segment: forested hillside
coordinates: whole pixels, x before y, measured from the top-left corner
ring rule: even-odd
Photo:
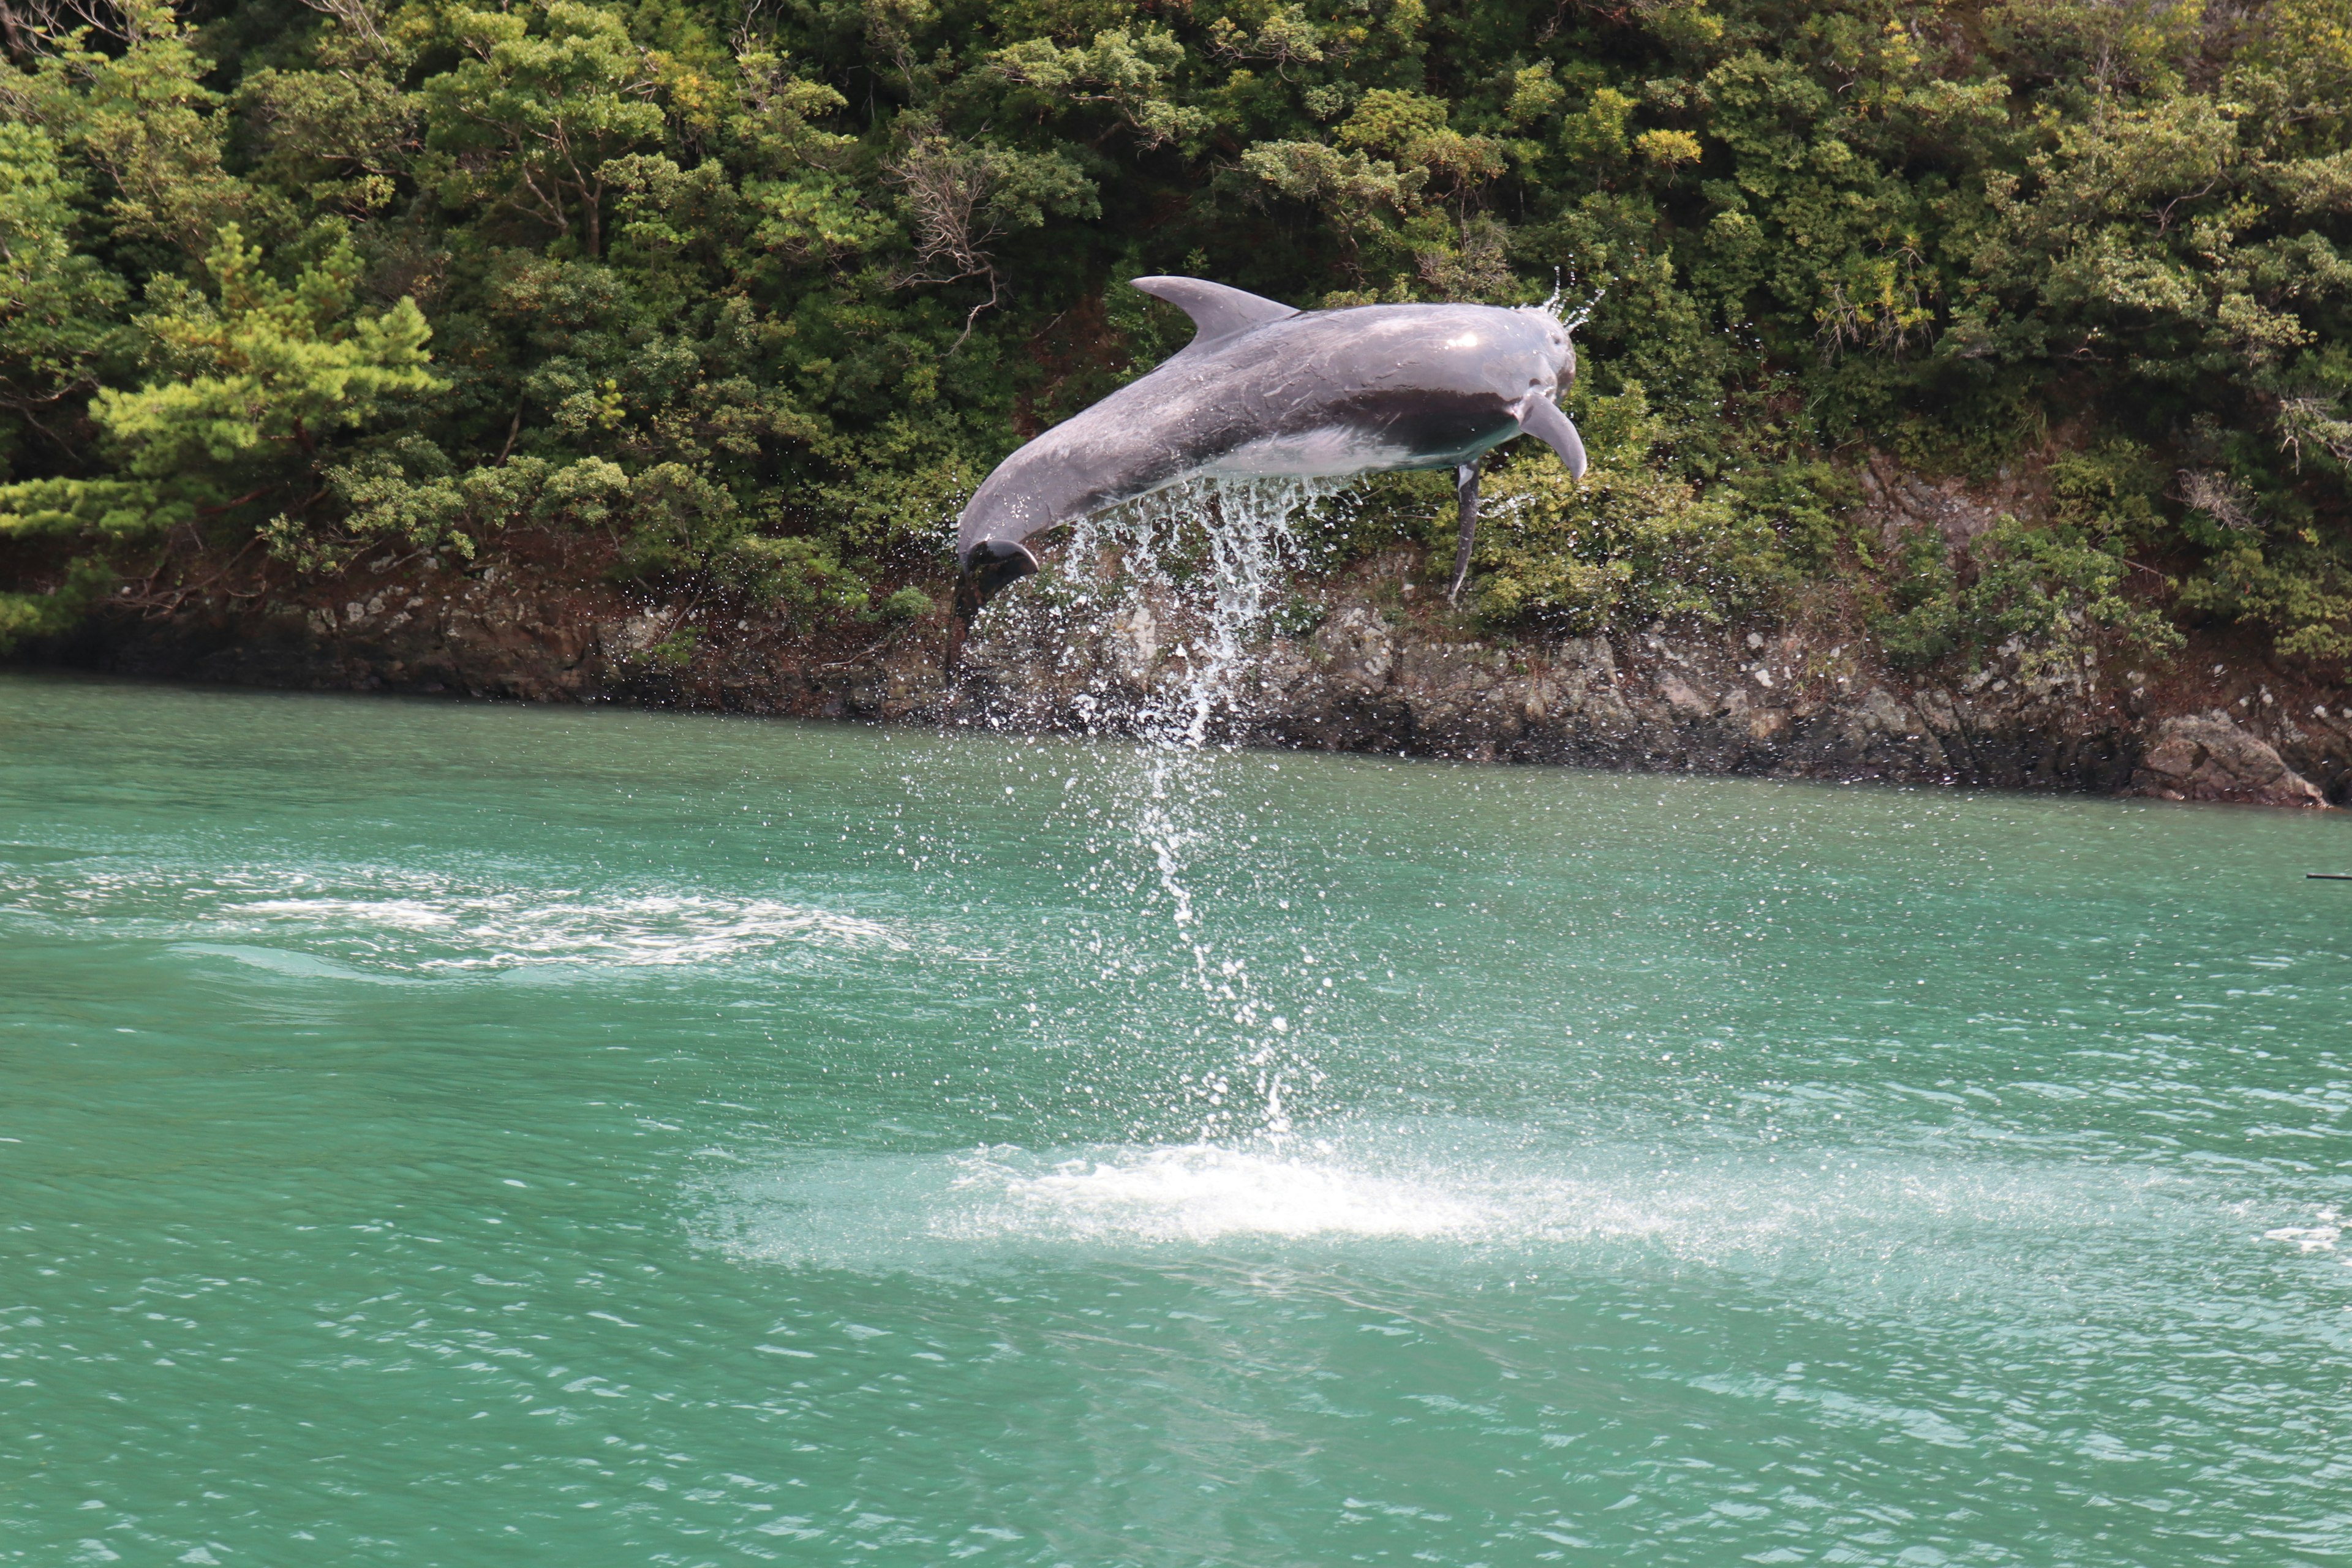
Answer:
[[[1190,272],[1304,305],[1402,300],[1544,300],[1584,313],[1576,413],[1598,461],[1580,489],[1544,454],[1513,462],[1465,615],[1499,635],[1674,613],[1760,612],[1827,587],[1865,618],[1897,665],[1960,658],[2012,636],[2155,658],[2200,625],[2244,626],[2281,655],[2334,668],[2352,652],[2352,0],[2026,0],[2011,5],[1530,0],[528,0],[478,8],[457,0],[0,0],[0,638],[62,630],[100,598],[162,606],[197,585],[249,592],[396,550],[455,564],[537,539],[575,540],[600,574],[785,607],[807,626],[935,615],[954,511],[1004,451],[1181,345],[1190,324],[1123,286],[1140,272]],[[2037,505],[1954,552],[1932,528],[1896,537],[1851,521],[1858,462],[1874,451],[1927,474],[2030,473]],[[1447,527],[1446,488],[1397,479],[1360,513],[1344,549]]]

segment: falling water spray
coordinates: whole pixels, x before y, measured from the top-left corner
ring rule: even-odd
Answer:
[[[1216,763],[1252,727],[1253,652],[1264,644],[1291,574],[1302,563],[1304,533],[1348,486],[1333,479],[1203,478],[1154,492],[1075,524],[1056,570],[1093,625],[1166,626],[1179,640],[1142,673],[1141,689],[1117,719],[1140,743],[1111,784],[1112,832],[1097,851],[1114,862],[1136,858],[1186,964],[1183,984],[1201,997],[1199,1041],[1213,1058],[1182,1084],[1203,1139],[1256,1135],[1279,1140],[1291,1130],[1287,1100],[1320,1079],[1307,1055],[1307,1016],[1272,999],[1245,952],[1229,951],[1202,918],[1201,878],[1208,857],[1249,843],[1243,808],[1216,785]]]

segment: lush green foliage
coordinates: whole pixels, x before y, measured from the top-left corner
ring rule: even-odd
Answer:
[[[452,0],[112,0],[75,12],[6,0],[0,138],[0,532],[17,537],[26,594],[0,597],[0,637],[53,626],[112,576],[257,549],[306,572],[386,545],[465,557],[520,525],[598,533],[624,573],[683,573],[827,616],[917,616],[961,498],[1008,447],[1180,344],[1185,323],[1120,286],[1141,270],[1192,271],[1306,304],[1426,298],[1586,304],[1580,415],[1606,432],[1604,463],[1581,492],[1538,458],[1505,471],[1475,607],[1495,626],[1740,609],[1812,576],[1852,578],[1897,657],[1923,661],[2020,636],[2168,644],[2175,619],[2247,623],[2311,658],[2352,657],[2352,0],[2027,0],[1981,6],[1889,0],[1643,0],[1620,7],[1451,0],[517,0],[491,9]],[[2049,525],[2000,527],[1956,563],[1925,538],[1893,551],[1847,525],[1840,464],[1867,446],[1945,472],[2055,458]]]
[[[1638,385],[1615,397],[1586,398],[1585,433],[1593,465],[1580,483],[1549,456],[1512,464],[1488,484],[1479,543],[1476,611],[1488,625],[1528,625],[1583,636],[1617,623],[1689,615],[1710,616],[1761,604],[1790,574],[1786,551],[1773,531],[1726,485],[1706,498],[1655,460],[1661,428]]]

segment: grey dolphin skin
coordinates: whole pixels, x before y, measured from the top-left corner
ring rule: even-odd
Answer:
[[[1177,277],[1142,277],[1133,287],[1184,309],[1197,326],[1192,342],[1150,373],[1032,440],[993,469],[960,516],[958,608],[966,623],[993,595],[1039,566],[1026,541],[1038,532],[1197,475],[1338,477],[1412,468],[1455,468],[1462,531],[1452,595],[1466,576],[1477,515],[1477,464],[1489,449],[1525,432],[1545,441],[1579,478],[1587,467],[1580,438],[1556,402],[1575,374],[1569,331],[1546,310],[1466,305],[1374,305],[1305,312],[1218,283]]]

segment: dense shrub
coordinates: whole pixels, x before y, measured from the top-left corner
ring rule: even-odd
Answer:
[[[1666,0],[1614,7],[1478,0],[517,0],[494,7],[452,0],[0,0],[0,534],[16,540],[0,637],[57,626],[109,582],[257,552],[310,573],[384,545],[467,556],[520,525],[602,535],[623,573],[702,574],[816,618],[914,613],[897,587],[935,575],[959,501],[1003,451],[1180,345],[1185,323],[1119,285],[1143,270],[1199,272],[1304,304],[1424,298],[1591,305],[1580,339],[1593,406],[1642,394],[1646,433],[1576,496],[1534,458],[1507,469],[1476,608],[1496,625],[1735,608],[1797,575],[1856,577],[1903,658],[1955,654],[2002,629],[2077,625],[2161,644],[2145,608],[2246,624],[2315,658],[2352,656],[2352,0],[2032,0],[1966,7],[1895,0]],[[1848,527],[1842,468],[1864,447],[1949,472],[2060,451],[2053,531],[2011,531],[1967,569],[1883,553]]]
[[[1760,603],[1788,574],[1781,542],[1755,512],[1734,504],[1729,489],[1706,498],[1655,460],[1659,423],[1638,385],[1614,398],[1582,399],[1591,468],[1580,483],[1547,451],[1523,453],[1486,484],[1486,521],[1475,562],[1480,569],[1475,606],[1481,620],[1496,630],[1526,626],[1582,636],[1619,622],[1690,616],[1711,618]]]

